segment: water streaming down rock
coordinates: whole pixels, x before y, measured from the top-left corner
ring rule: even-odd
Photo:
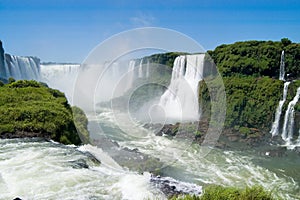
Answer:
[[[297,92],[295,96],[292,101],[288,104],[288,107],[285,113],[284,120],[283,128],[282,133],[282,139],[288,142],[291,142],[292,138],[293,140],[294,118],[295,112],[294,108],[300,97],[300,87],[298,87],[297,90]]]
[[[102,90],[99,94],[100,101],[106,101],[113,97],[117,97],[122,95],[131,88],[134,81],[137,77],[135,74],[135,65],[136,63],[134,59],[129,61],[111,62],[107,62],[97,67],[104,68],[103,72],[99,78],[99,85],[105,86],[106,90]],[[58,89],[64,92],[70,101],[73,94],[74,87],[75,83],[77,77],[80,72],[80,69],[84,70],[80,64],[45,64],[41,65],[41,80],[47,83],[50,87]],[[98,95],[97,91],[95,94]],[[118,87],[115,86],[118,85]]]
[[[73,86],[74,86],[77,75],[78,74],[80,65],[78,64],[62,64],[56,63],[58,64],[42,64],[40,70],[41,77],[41,81],[47,83],[49,87],[53,88],[58,89],[65,93],[67,97],[70,102],[73,94]]]
[[[0,78],[5,79],[7,80],[8,78],[13,77],[13,78],[18,80],[22,79],[26,79],[28,80],[30,79],[39,80],[40,76],[40,61],[38,58],[30,56],[16,56],[8,54],[5,54],[4,48],[3,47],[1,39],[0,42]]]
[[[138,70],[138,78],[143,78],[143,59],[141,59]]]
[[[203,71],[204,63],[204,54],[199,54],[197,55],[190,55],[180,56],[175,59],[173,66],[172,76],[170,84],[168,88],[162,96],[161,96],[159,104],[164,110],[167,120],[172,121],[181,121],[179,120],[188,121],[194,121],[199,119],[199,114],[198,91],[198,84],[200,80],[202,80]]]
[[[5,54],[5,70],[1,70],[6,72],[2,76],[2,77],[8,79],[6,78],[12,77],[17,80],[24,79],[31,80],[29,79],[39,80],[40,78],[40,61],[38,58],[34,57],[27,57],[15,56],[7,54]]]
[[[1,39],[0,41],[0,78],[3,77],[1,78],[6,78],[5,62],[4,55],[4,50]]]
[[[129,63],[127,73],[127,78],[125,91],[127,91],[132,87],[134,80],[134,73],[135,65],[136,61],[134,60],[130,60]]]
[[[281,114],[282,112],[282,108],[286,100],[287,95],[288,87],[290,83],[291,82],[285,82],[284,84],[283,95],[282,100],[280,100],[279,104],[276,110],[275,119],[272,125],[272,128],[270,132],[273,135],[271,136],[275,136],[278,135],[279,131],[280,121]]]
[[[150,74],[150,63],[148,59],[147,61],[146,74],[146,78],[149,78]]]
[[[283,80],[284,82],[285,78],[285,64],[284,49],[281,54],[280,69],[279,80]]]

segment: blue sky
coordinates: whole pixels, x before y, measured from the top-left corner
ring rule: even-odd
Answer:
[[[137,27],[152,26],[173,29],[189,36],[194,39],[206,49],[212,49],[221,44],[244,40],[279,40],[285,36],[296,42],[300,42],[300,1],[282,1],[273,0],[259,1],[249,0],[244,2],[239,0],[229,1],[222,1],[172,0],[166,1],[158,0],[150,1],[112,0],[108,1],[94,0],[23,0],[0,0],[0,38],[4,44],[5,52],[17,55],[33,55],[39,57],[43,61],[70,62],[81,62],[93,48],[101,42],[114,34]]]

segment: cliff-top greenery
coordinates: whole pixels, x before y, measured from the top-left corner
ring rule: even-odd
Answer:
[[[284,81],[278,80],[282,50],[284,50],[285,62],[286,79],[294,81],[289,86],[287,100],[283,107],[283,115],[289,103],[295,95],[297,89],[300,85],[300,44],[292,42],[286,38],[281,39],[283,40],[277,42],[269,41],[253,41],[237,42],[233,44],[220,45],[214,51],[207,51],[215,63],[223,79],[226,93],[227,111],[225,123],[226,127],[235,127],[242,130],[249,128],[256,128],[262,130],[269,130],[274,119],[279,100],[282,98]],[[200,84],[200,100],[203,106],[204,116],[209,116],[210,108],[210,92],[216,92],[216,88],[209,90],[203,80]],[[300,113],[300,103],[298,102],[295,107],[295,111]]]
[[[0,84],[0,138],[27,137],[42,137],[66,144],[73,144],[77,145],[81,143],[81,140],[75,126],[72,110],[64,94],[57,90],[49,88],[44,84],[34,81],[26,81],[24,80],[16,81],[11,78],[8,84]],[[88,133],[86,129],[87,121],[84,113],[79,108],[75,108],[78,127],[84,135],[82,138],[87,142]]]
[[[224,44],[217,47],[213,50],[208,52],[218,68],[219,72],[224,76],[243,75],[249,75],[258,77],[263,76],[278,78],[279,74],[281,55],[282,51],[284,51],[286,73],[290,79],[291,78],[295,79],[300,77],[300,43],[292,43],[288,38],[284,38],[279,41],[255,41],[257,40],[250,41],[238,42],[231,44]]]

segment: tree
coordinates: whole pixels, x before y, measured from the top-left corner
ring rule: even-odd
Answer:
[[[283,38],[282,37],[281,42],[284,46],[287,46],[292,43],[291,40],[290,40],[287,38]]]

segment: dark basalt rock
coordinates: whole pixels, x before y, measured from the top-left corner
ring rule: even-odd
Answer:
[[[182,195],[188,195],[186,194],[195,195],[200,195],[202,192],[202,187],[195,184],[184,182],[179,181],[169,177],[164,177],[151,175],[151,177],[150,181],[153,185],[161,190],[166,196],[170,198],[175,196]]]
[[[163,124],[145,124],[144,127],[155,131],[156,136],[166,136],[188,140],[188,139],[201,145],[205,140],[209,126],[209,120],[205,118],[197,122],[169,124],[161,125]],[[217,141],[218,142],[210,144],[206,140],[205,144],[209,145],[213,145],[215,147],[223,149],[228,148],[234,148],[242,145],[242,148],[248,148],[255,147],[267,144],[269,144],[271,140],[271,136],[267,134],[265,130],[260,130],[253,128],[247,128],[248,133],[241,133],[240,131],[233,128],[224,128],[220,137]]]
[[[79,159],[74,161],[69,161],[69,162],[74,169],[80,169],[84,168],[88,169],[89,167],[85,160],[83,159]]]
[[[273,149],[268,149],[260,153],[263,154],[261,155],[272,157],[280,157],[287,156],[287,149],[283,147],[277,147]]]
[[[50,134],[38,132],[21,131],[18,131],[18,130],[13,133],[1,133],[0,136],[1,139],[5,139],[22,138],[43,138],[49,140],[50,140],[51,137]]]

